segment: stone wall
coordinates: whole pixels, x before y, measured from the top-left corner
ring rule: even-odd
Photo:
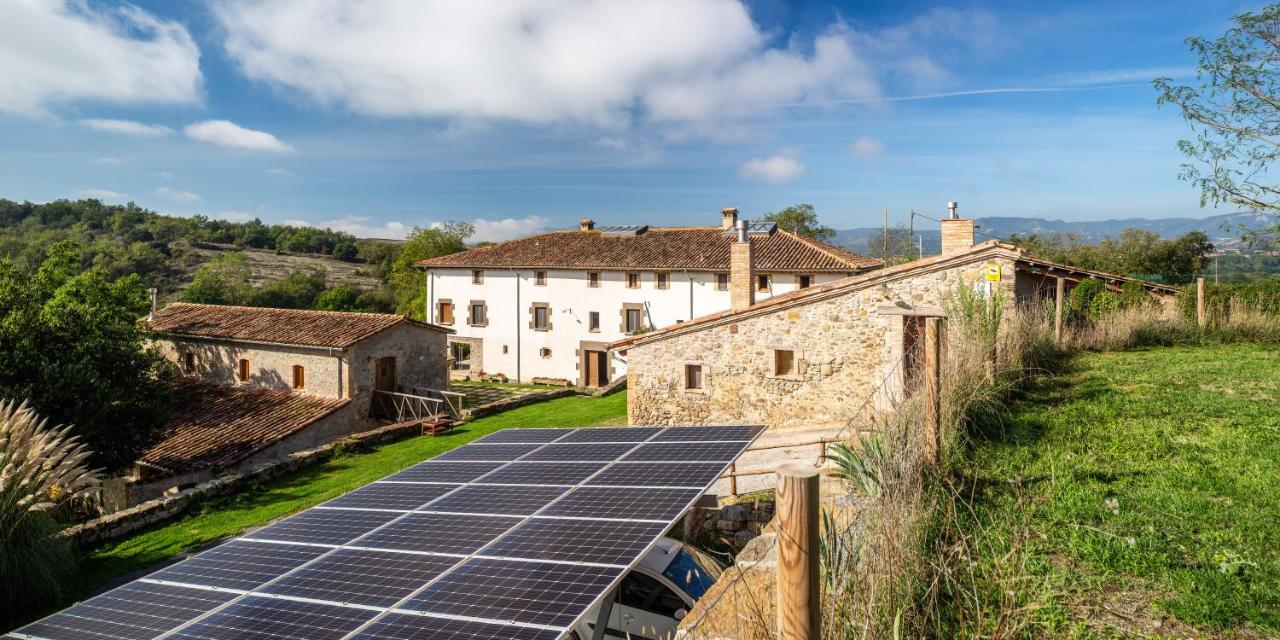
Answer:
[[[941,305],[962,283],[986,286],[985,265],[1000,264],[1003,278],[998,284],[1012,301],[1016,271],[1012,260],[1000,256],[897,273],[849,289],[826,292],[731,317],[649,343],[642,342],[628,347],[628,415],[630,424],[682,424],[763,423],[771,429],[840,426],[857,416],[883,380],[900,387],[904,337],[902,316],[879,314],[878,308],[888,305]],[[794,353],[794,373],[775,375],[775,349]],[[686,365],[702,366],[703,389],[686,389]]]
[[[407,387],[421,387],[439,390],[448,390],[448,358],[447,335],[442,332],[402,322],[348,348],[349,391],[355,405],[356,416],[367,416],[376,380],[376,367],[379,359],[390,356],[396,359],[396,384]]]
[[[251,371],[249,384],[275,389],[290,390],[293,385],[293,365],[304,366],[305,385],[300,392],[331,397],[345,397],[345,375],[338,351],[330,353],[323,349],[278,345],[263,345],[188,338],[157,339],[154,344],[186,374],[211,382],[225,384],[241,384],[237,378],[239,359],[249,359]],[[189,355],[191,366],[187,366]]]

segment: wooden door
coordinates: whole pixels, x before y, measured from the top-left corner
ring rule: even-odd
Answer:
[[[914,391],[922,375],[924,364],[924,330],[925,316],[903,316],[903,359],[902,363],[904,387],[909,392]]]
[[[396,379],[396,360],[394,356],[388,356],[379,359],[376,364],[375,377],[375,389],[385,391],[395,391]]]
[[[607,370],[606,352],[602,351],[588,350],[585,351],[586,359],[586,386],[591,387],[598,387],[608,385]]]

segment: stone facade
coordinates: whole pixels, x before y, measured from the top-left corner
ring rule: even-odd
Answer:
[[[771,429],[835,427],[851,421],[884,379],[900,387],[904,345],[904,316],[880,313],[882,306],[921,307],[941,305],[961,284],[1005,289],[1006,299],[1013,300],[1016,262],[1005,255],[975,255],[935,261],[918,269],[898,269],[851,279],[857,283],[843,287],[833,285],[792,300],[765,305],[662,336],[627,345],[630,424],[663,424],[764,423]],[[687,366],[701,366],[702,389],[687,389]],[[1003,279],[997,283],[987,283],[988,266],[999,265]],[[778,351],[790,352],[791,366],[780,373]]]
[[[355,400],[355,416],[367,416],[376,378],[377,361],[384,357],[395,357],[395,384],[405,387],[448,389],[447,340],[444,332],[414,324],[404,323],[387,328],[344,349],[312,346],[269,344],[209,338],[176,337],[156,340],[155,345],[186,374],[219,384],[248,384],[283,390],[293,389],[294,366],[303,366],[305,384],[295,392]],[[239,361],[244,359],[250,362],[250,377],[247,383],[238,380]]]
[[[972,219],[954,218],[956,219],[942,219],[941,224],[941,253],[945,255],[968,250],[974,246],[975,225]]]

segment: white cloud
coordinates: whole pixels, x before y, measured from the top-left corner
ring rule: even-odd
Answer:
[[[198,49],[186,29],[177,22],[160,19],[130,4],[115,8],[98,8],[87,2],[72,0],[0,2],[0,81],[0,111],[36,116],[46,115],[50,106],[74,101],[89,100],[131,104],[150,103],[176,104],[200,102],[201,78]]]
[[[221,146],[239,148],[276,153],[290,153],[294,151],[293,147],[283,142],[270,133],[245,128],[226,120],[209,120],[187,125],[183,130],[186,135],[193,139]]]
[[[550,220],[546,217],[530,215],[523,218],[506,218],[498,220],[477,219],[473,222],[475,229],[475,234],[470,238],[470,242],[499,242],[541,233],[547,230],[550,225]]]
[[[128,199],[128,195],[123,193],[105,189],[81,189],[78,193],[81,197],[101,200],[106,201],[124,201]]]
[[[253,214],[245,211],[233,211],[227,211],[211,216],[215,219],[223,220],[231,222],[247,222],[257,217]]]
[[[201,197],[197,194],[191,192],[173,189],[161,186],[153,190],[158,195],[177,202],[185,202],[187,203],[200,201]]]
[[[108,119],[85,119],[78,121],[85,126],[100,131],[129,135],[148,137],[157,137],[172,134],[173,130],[166,126],[146,123],[130,120]]]
[[[572,122],[618,125],[640,116],[667,123],[694,124],[736,117],[766,104],[856,98],[871,99],[878,95],[878,82],[855,48],[854,32],[842,25],[834,25],[812,40],[796,39],[781,46],[752,19],[749,8],[740,0],[686,0],[667,2],[586,2],[581,0],[463,3],[442,0],[411,2],[385,0],[351,3],[344,0],[228,0],[213,6],[225,34],[224,49],[247,76],[315,101],[370,115],[442,117],[457,120],[510,120],[535,123]]]
[[[850,146],[850,153],[856,157],[865,157],[878,156],[884,152],[884,144],[872,137],[862,136],[853,141]]]
[[[783,183],[797,179],[805,173],[806,166],[788,155],[779,154],[766,158],[758,158],[750,160],[742,165],[740,172],[740,177],[774,183]]]
[[[1192,67],[1146,67],[1144,68],[1123,68],[1065,73],[1052,75],[1045,79],[1046,83],[1052,85],[1077,86],[1086,86],[1128,83],[1149,83],[1157,77],[1164,77],[1181,78],[1193,75],[1196,70]]]

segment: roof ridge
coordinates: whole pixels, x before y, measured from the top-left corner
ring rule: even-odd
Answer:
[[[409,319],[407,315],[390,313],[351,311],[310,309],[302,309],[278,307],[261,307],[246,305],[233,305],[206,303],[195,303],[182,301],[170,302],[160,310],[175,306],[204,307],[253,311],[274,311],[293,312],[320,315],[346,315],[367,316],[383,318],[398,318],[402,320]]]
[[[848,258],[828,250],[829,249],[838,249],[875,263],[883,264],[884,260],[865,256],[859,253],[840,248],[815,239],[806,237],[788,230],[779,226],[776,231],[784,233],[802,242],[807,244],[812,248],[834,259],[846,262],[852,265]]]

